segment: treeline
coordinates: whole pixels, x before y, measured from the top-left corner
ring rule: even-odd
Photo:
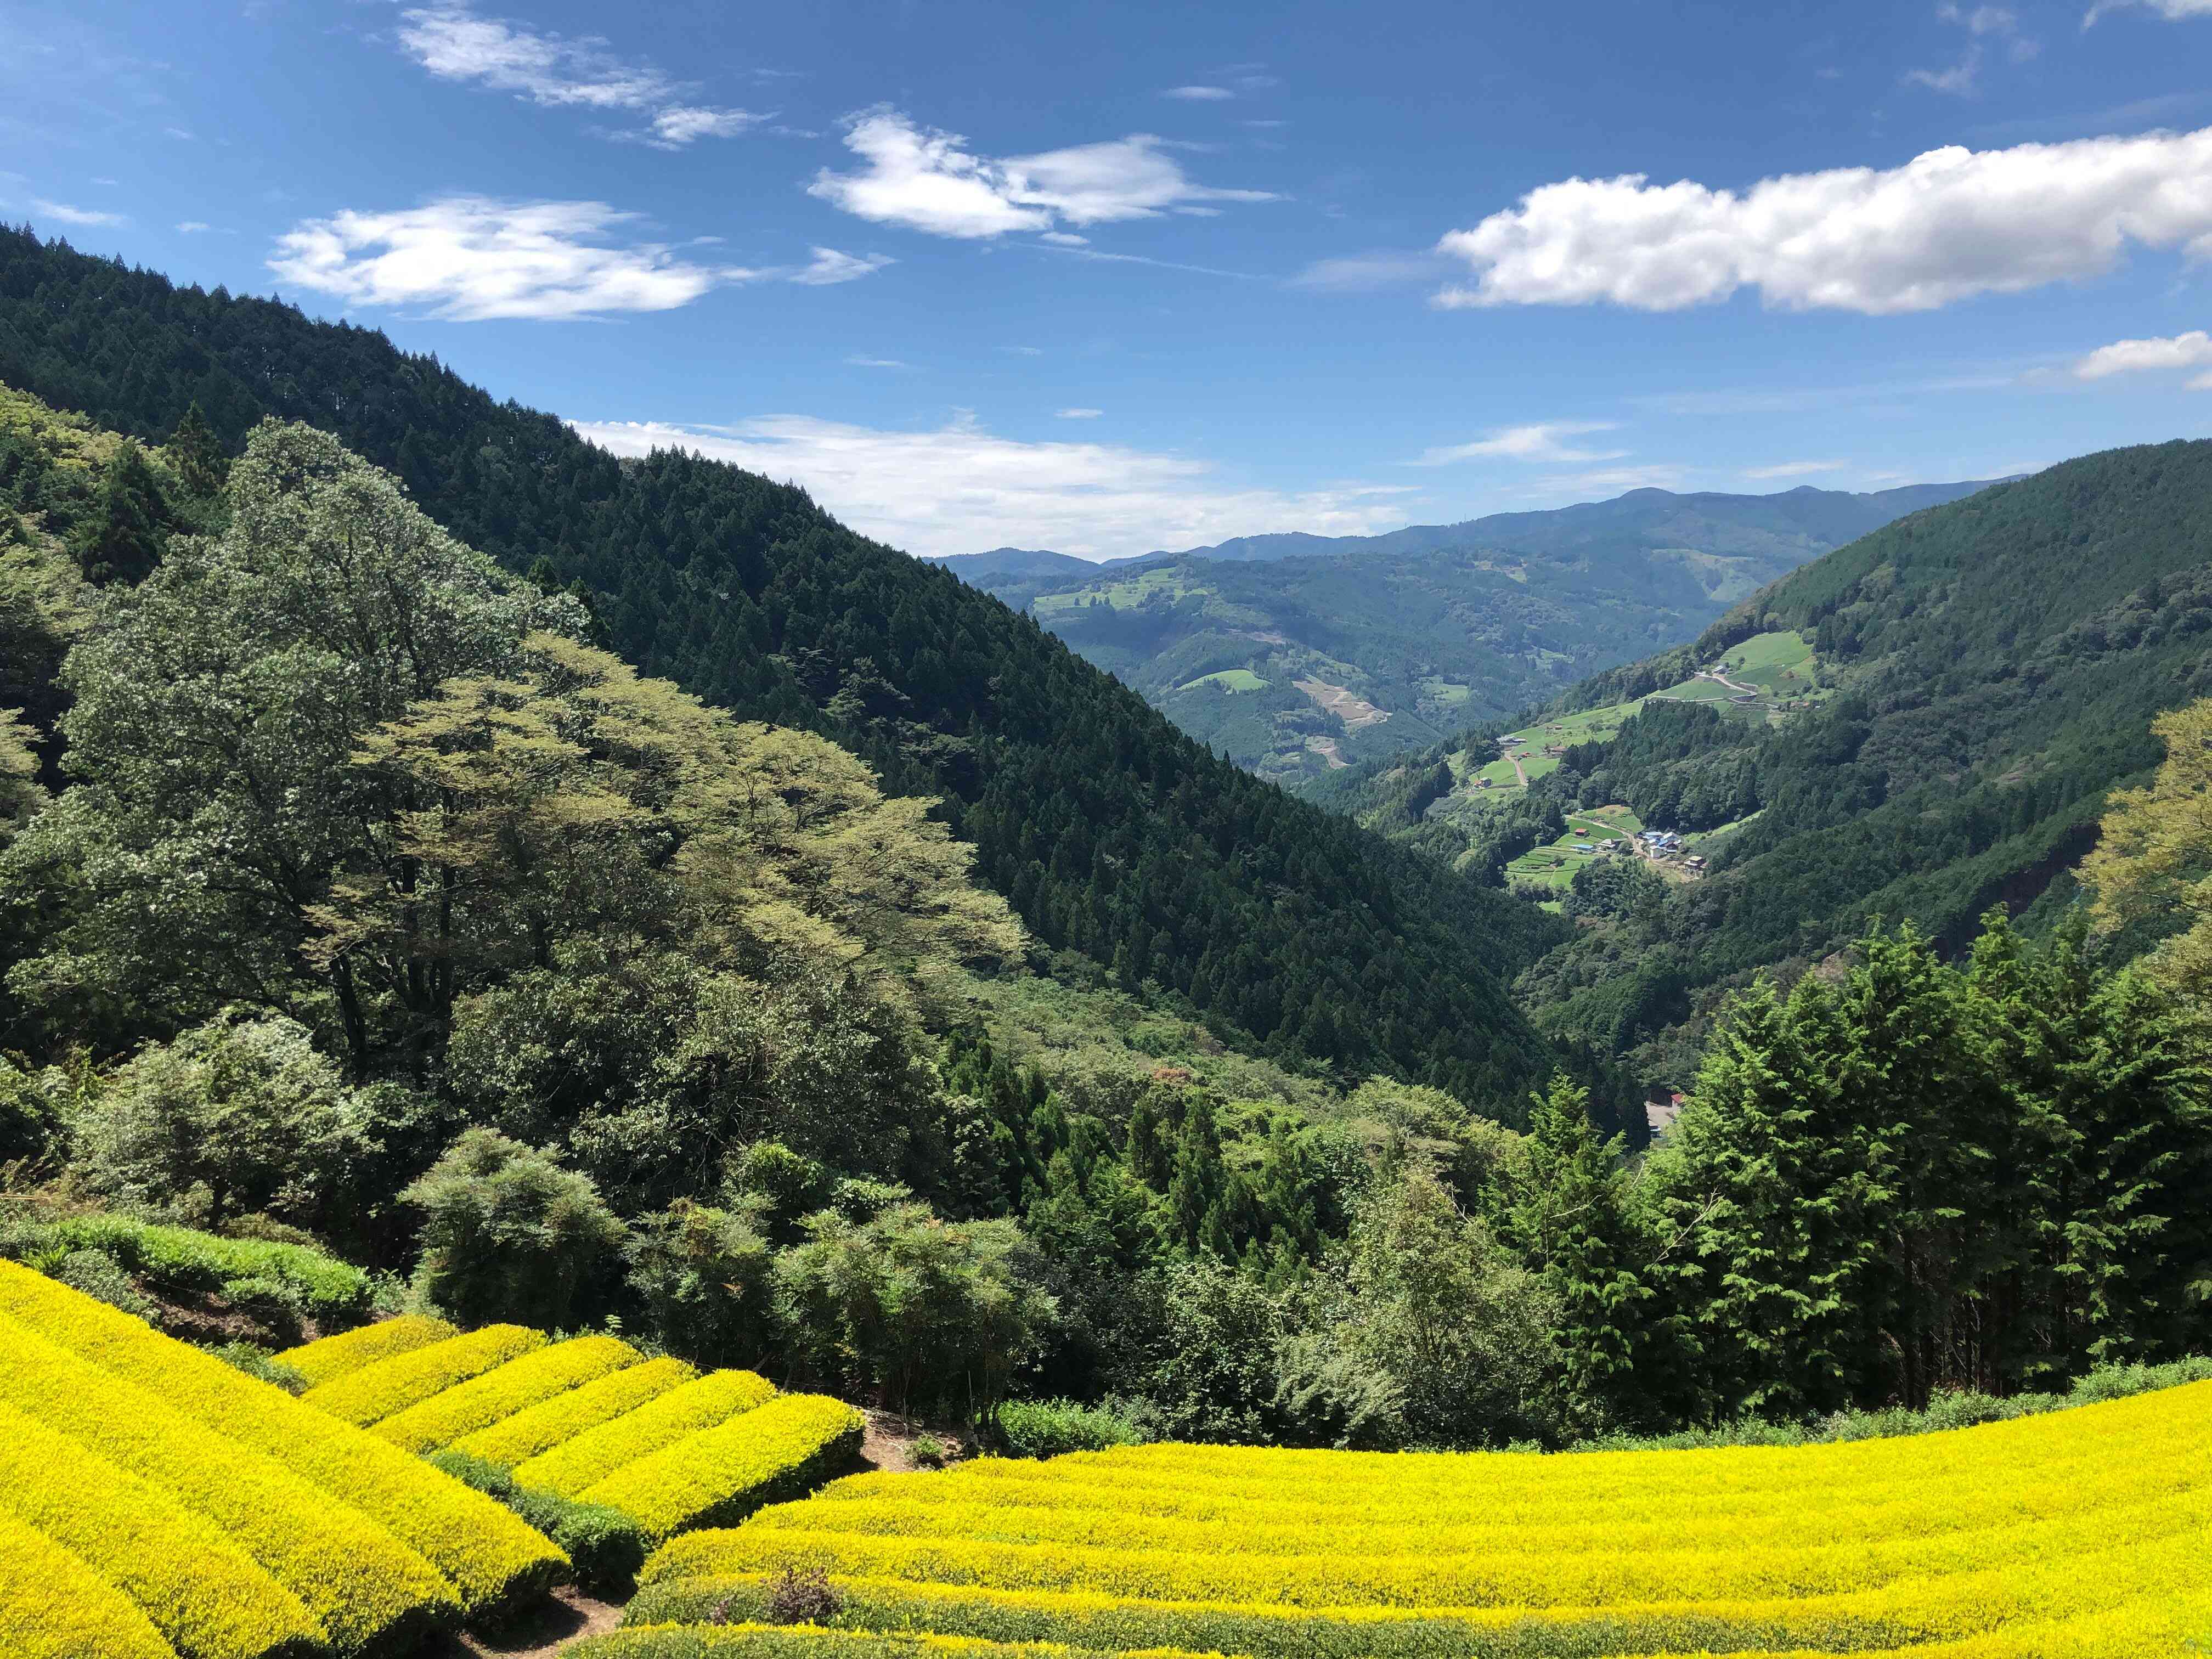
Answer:
[[[405,356],[374,331],[311,322],[289,306],[186,289],[23,231],[0,230],[0,378],[143,441],[167,441],[195,404],[226,452],[265,415],[307,421],[397,474],[425,511],[449,533],[586,604],[597,641],[733,714],[830,735],[868,762],[896,793],[927,794],[1042,947],[1087,956],[1135,987],[1150,981],[1192,1002],[1225,1036],[1357,1075],[1383,1068],[1509,1112],[1553,1056],[1505,998],[1501,979],[1563,936],[1552,920],[1265,785],[1183,737],[1139,698],[1007,609],[949,575],[844,530],[797,489],[675,452],[628,464],[587,446],[557,418],[495,401],[428,358]]]

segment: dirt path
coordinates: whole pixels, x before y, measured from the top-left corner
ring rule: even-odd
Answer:
[[[1725,674],[1717,670],[1699,671],[1698,678],[1711,679],[1740,694],[1759,696],[1765,695],[1758,688],[1742,685],[1728,678]]]
[[[1507,756],[1513,767],[1521,787],[1525,790],[1530,786],[1520,756],[1516,753]]]
[[[548,1659],[585,1638],[613,1631],[623,1615],[621,1607],[597,1600],[568,1586],[554,1590],[551,1597],[512,1626],[489,1636],[456,1633],[422,1650],[419,1659]]]

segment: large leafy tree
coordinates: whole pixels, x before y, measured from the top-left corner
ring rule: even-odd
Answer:
[[[582,626],[574,605],[514,580],[432,525],[393,482],[313,429],[270,422],[257,430],[232,479],[231,521],[218,538],[177,540],[147,580],[108,597],[90,634],[70,653],[61,679],[76,702],[63,723],[75,785],[9,852],[8,877],[70,895],[44,951],[13,970],[18,993],[69,1011],[89,1036],[127,1036],[133,1009],[180,1026],[233,1002],[319,1017],[332,1009],[356,1072],[368,1068],[376,1042],[361,989],[345,962],[318,963],[302,953],[331,875],[367,854],[371,829],[404,807],[382,775],[349,763],[356,743],[453,677],[509,669],[532,633]]]

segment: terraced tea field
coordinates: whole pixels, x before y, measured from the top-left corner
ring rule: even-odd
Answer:
[[[984,1459],[944,1474],[860,1475],[731,1529],[690,1533],[653,1557],[621,1632],[582,1644],[578,1659],[657,1659],[740,1651],[768,1659],[836,1659],[947,1650],[1245,1655],[1251,1659],[1597,1659],[1598,1656],[1853,1653],[1968,1659],[2172,1659],[2212,1627],[2212,1383],[2057,1413],[1911,1438],[1800,1447],[1565,1455],[1389,1455],[1156,1445],[1028,1463]],[[824,1630],[763,1628],[775,1586],[825,1574]]]

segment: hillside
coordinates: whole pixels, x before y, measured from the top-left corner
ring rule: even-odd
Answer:
[[[1612,501],[1357,538],[1269,535],[1097,567],[1051,554],[1007,550],[942,561],[967,580],[1025,610],[1082,654],[1131,684],[1189,733],[1264,775],[1298,787],[1350,765],[1431,745],[1449,732],[1539,702],[1584,676],[1695,635],[1734,604],[1793,568],[1900,515],[1984,487],[1959,483],[1859,495],[1803,488],[1765,496],[1638,490]]]
[[[318,425],[400,477],[434,520],[506,565],[585,599],[605,641],[636,665],[736,714],[830,734],[877,768],[893,793],[930,795],[1045,948],[1085,955],[1133,984],[1151,978],[1185,996],[1223,1030],[1353,1072],[1390,1068],[1509,1111],[1548,1059],[1498,982],[1559,937],[1552,921],[1284,795],[1191,741],[1127,690],[1000,603],[937,569],[845,530],[796,489],[675,453],[623,463],[586,445],[556,417],[501,402],[369,330],[313,322],[289,306],[185,288],[13,229],[0,234],[0,380],[120,432],[164,441],[195,402],[228,447],[269,414]]]
[[[1639,1045],[1655,1081],[1682,1076],[1687,1050],[1663,1035],[1710,1007],[1706,992],[1761,967],[1816,960],[1871,917],[1910,918],[1954,948],[1972,936],[1982,909],[2001,900],[2018,910],[2064,897],[2108,790],[2148,772],[2160,753],[2148,721],[2212,686],[2212,442],[2181,442],[2094,454],[1899,521],[1808,565],[1735,608],[1693,644],[1592,678],[1522,723],[1549,769],[1525,790],[1504,786],[1496,727],[1350,781],[1342,798],[1372,824],[1504,880],[1510,861],[1550,841],[1573,866],[1571,814],[1612,806],[1645,826],[1686,832],[1705,870],[1659,869],[1664,884],[1589,903],[1578,936],[1523,976],[1519,989],[1542,1024],[1628,1050]]]

